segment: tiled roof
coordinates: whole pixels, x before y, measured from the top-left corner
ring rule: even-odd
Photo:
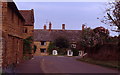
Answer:
[[[33,9],[31,10],[19,10],[23,17],[24,17],[25,21],[25,25],[34,25],[34,13]]]
[[[23,16],[22,16],[18,9],[16,5],[13,1],[13,0],[10,1],[12,2],[6,2],[8,3],[8,7],[12,9],[24,22],[25,20]]]
[[[80,40],[81,30],[50,30],[52,31],[41,29],[38,29],[34,30],[34,41],[54,41],[57,37],[62,36],[66,38],[71,42],[78,42]]]

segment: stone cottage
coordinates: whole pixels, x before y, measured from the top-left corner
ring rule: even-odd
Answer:
[[[48,55],[48,51],[47,53],[48,49],[48,47],[51,41],[52,43],[57,37],[62,36],[68,39],[68,40],[71,44],[71,47],[76,48],[77,46],[77,41],[78,43],[80,39],[79,35],[81,35],[81,30],[66,30],[65,28],[65,24],[62,24],[62,29],[52,29],[52,25],[50,21],[49,25],[49,29],[45,29],[47,28],[45,24],[44,27],[44,29],[35,29],[34,32],[34,43],[37,47],[36,53],[35,54],[36,56],[41,55]]]

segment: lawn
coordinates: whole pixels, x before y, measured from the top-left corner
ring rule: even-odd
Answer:
[[[103,61],[97,60],[90,58],[81,58],[76,60],[80,61],[85,62],[93,64],[98,65],[109,68],[118,69],[120,70],[120,65],[117,64],[120,64],[120,61]]]

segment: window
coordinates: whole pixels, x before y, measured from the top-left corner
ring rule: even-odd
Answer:
[[[41,45],[46,45],[46,41],[41,41]]]
[[[27,28],[24,28],[23,32],[26,33],[28,32]]]
[[[71,46],[72,48],[76,48],[76,44],[71,44]]]
[[[41,48],[40,51],[42,53],[46,53],[46,48]]]

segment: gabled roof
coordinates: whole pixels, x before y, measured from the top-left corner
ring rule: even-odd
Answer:
[[[24,17],[25,21],[25,25],[28,25],[33,26],[34,24],[34,13],[33,9],[29,10],[19,10],[23,17]]]
[[[62,36],[66,38],[71,42],[78,42],[80,40],[81,30],[50,30],[52,31],[41,29],[35,29],[34,32],[34,41],[53,41],[58,37]]]
[[[22,20],[25,21],[24,17],[22,16],[18,9],[16,5],[13,1],[13,0],[10,1],[12,2],[7,2],[9,8],[11,8]]]

